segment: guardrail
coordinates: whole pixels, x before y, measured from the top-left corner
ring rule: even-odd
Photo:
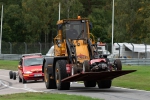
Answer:
[[[116,59],[120,59],[122,63],[122,64],[129,65],[150,65],[150,58],[143,59],[141,58],[142,59],[134,58],[109,58],[110,62],[112,62]],[[22,55],[20,54],[0,54],[0,60],[19,60],[20,59]],[[44,54],[43,57],[45,56]]]

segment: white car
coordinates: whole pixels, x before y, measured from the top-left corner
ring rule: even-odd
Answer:
[[[47,53],[46,56],[54,56],[54,46],[51,46],[51,47]]]

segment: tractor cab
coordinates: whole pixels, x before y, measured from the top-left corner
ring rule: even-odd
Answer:
[[[80,17],[77,19],[66,19],[58,21],[57,24],[60,31],[61,29],[62,39],[71,39],[73,40],[86,39],[88,38],[89,28],[89,20],[87,19],[81,19]]]

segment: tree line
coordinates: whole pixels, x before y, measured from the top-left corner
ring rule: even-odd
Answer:
[[[51,43],[53,38],[56,36],[57,32],[57,28],[56,23],[58,19],[58,6],[60,1],[61,3],[61,11],[60,18],[62,19],[71,18],[75,18],[79,15],[84,18],[89,18],[93,25],[93,30],[92,28],[91,33],[93,33],[96,38],[100,37],[102,42],[111,43],[112,33],[112,1],[114,0],[0,0],[0,7],[3,3],[4,10],[3,21],[3,30],[2,41],[7,42],[32,42]],[[149,29],[150,21],[150,10],[149,12],[150,6],[150,1],[148,0],[115,0],[115,6],[114,4],[115,9],[114,30],[114,42],[121,42],[146,43],[150,43],[150,27]]]

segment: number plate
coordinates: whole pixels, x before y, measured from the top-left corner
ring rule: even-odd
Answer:
[[[42,74],[35,74],[34,77],[42,76]]]

